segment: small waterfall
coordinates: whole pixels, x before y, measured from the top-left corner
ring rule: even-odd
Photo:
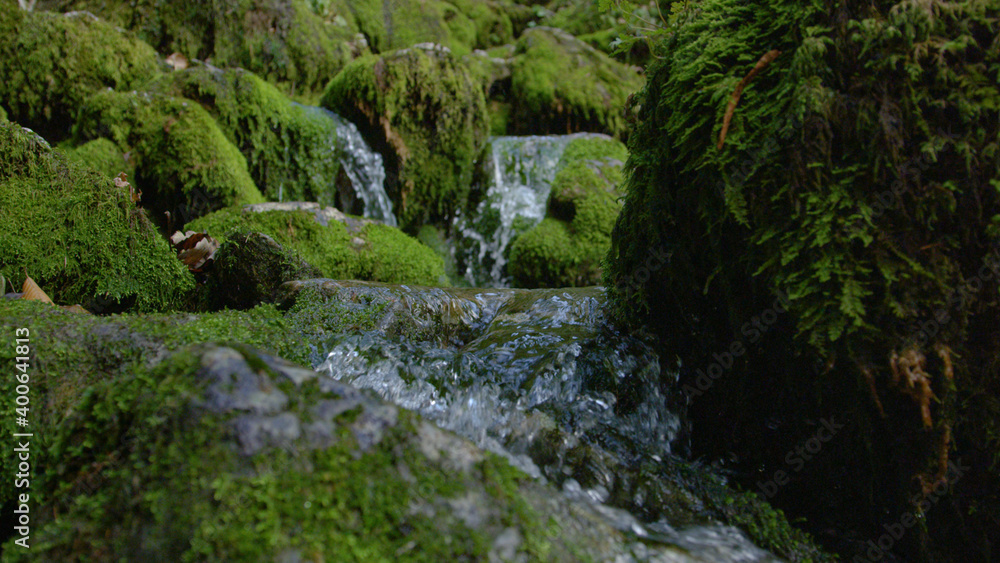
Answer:
[[[508,287],[505,253],[514,238],[536,225],[544,218],[551,185],[559,169],[560,160],[567,145],[574,139],[595,135],[586,133],[579,133],[571,135],[549,136],[512,136],[496,137],[491,140],[489,153],[491,173],[484,197],[470,216],[458,215],[455,222],[457,236],[456,259],[465,269],[464,276],[470,285],[477,286]]]
[[[335,122],[336,139],[331,139],[331,146],[335,147],[336,156],[342,171],[348,180],[354,196],[363,203],[363,216],[381,221],[390,226],[398,226],[397,220],[392,211],[392,204],[384,189],[385,171],[381,155],[371,149],[363,139],[356,126],[335,113],[320,107],[306,107],[308,111],[317,113]],[[341,209],[350,214],[353,209]]]

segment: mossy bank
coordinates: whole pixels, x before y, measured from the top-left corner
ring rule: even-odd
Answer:
[[[787,470],[786,455],[815,432],[819,418],[850,422],[804,469],[775,491],[777,504],[807,518],[810,529],[831,531],[825,541],[849,556],[863,552],[905,513],[920,514],[926,523],[891,541],[894,553],[915,561],[985,561],[1000,543],[995,517],[1000,501],[1000,443],[996,325],[1000,310],[997,286],[1000,152],[998,148],[997,12],[978,1],[948,4],[842,2],[833,7],[815,3],[706,1],[658,47],[645,89],[633,100],[639,121],[631,137],[626,201],[614,231],[606,280],[618,318],[635,325],[646,323],[663,338],[664,357],[678,356],[693,419],[693,451],[717,458],[737,453],[741,481],[752,488]],[[929,510],[921,502],[943,485],[949,495]],[[949,461],[969,467],[958,482],[950,482]]]

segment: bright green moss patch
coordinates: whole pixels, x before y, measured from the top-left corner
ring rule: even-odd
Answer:
[[[560,287],[598,285],[602,278],[602,263],[610,245],[611,232],[621,206],[617,199],[622,181],[621,169],[628,152],[622,143],[606,137],[594,136],[575,139],[568,144],[558,165],[559,169],[553,181],[548,203],[547,216],[541,223],[518,237],[511,245],[509,271],[515,287]]]
[[[26,271],[58,304],[81,304],[99,310],[133,307],[139,310],[157,310],[171,307],[194,284],[190,274],[155,230],[144,212],[131,201],[127,190],[115,187],[110,177],[72,161],[59,151],[52,151],[41,138],[10,122],[2,122],[0,126],[0,209],[0,272],[20,287]]]
[[[442,260],[432,250],[394,228],[374,223],[365,225],[359,232],[350,232],[343,223],[332,221],[325,227],[318,223],[312,213],[301,211],[268,211],[260,213],[246,212],[236,207],[219,211],[189,224],[189,229],[207,232],[220,240],[225,240],[228,233],[235,228],[260,232],[272,237],[280,244],[296,251],[301,258],[318,269],[325,277],[426,285],[436,285],[445,280]]]
[[[246,161],[239,151],[226,137],[212,118],[197,102],[154,93],[105,91],[92,96],[81,109],[79,119],[74,129],[74,136],[81,141],[103,137],[113,140],[121,150],[129,152],[136,168],[136,181],[143,191],[141,203],[160,222],[167,222],[164,212],[170,212],[174,228],[180,228],[185,222],[218,208],[235,204],[263,202],[263,198],[248,173]]]
[[[608,56],[561,30],[540,27],[528,30],[518,39],[511,69],[511,99],[513,104],[511,122],[515,134],[555,134],[582,131],[601,132],[620,138],[626,136],[627,128],[623,110],[627,97],[641,87],[642,81],[633,69],[612,60]]]
[[[155,53],[152,48],[105,22],[95,20],[86,14],[68,16],[50,13],[24,12],[13,2],[3,2],[0,6],[0,88],[0,96],[13,121],[34,129],[53,142],[61,140],[69,133],[76,110],[89,95],[104,88],[129,89],[137,87],[159,73]]]
[[[104,138],[97,138],[74,148],[68,149],[66,153],[69,159],[79,162],[92,168],[106,177],[111,178],[117,177],[119,173],[125,172],[130,180],[134,177],[134,167],[131,163],[126,161],[124,153],[114,142]]]
[[[255,75],[240,69],[225,70],[199,66],[167,75],[149,88],[197,101],[204,105],[213,116],[230,141],[238,147],[246,159],[251,177],[267,199],[274,201],[313,201],[333,207],[336,203],[335,179],[340,168],[337,152],[336,122],[321,110],[308,108],[292,102],[276,88]]]
[[[447,222],[464,203],[468,195],[474,162],[484,145],[489,127],[483,89],[474,77],[447,52],[417,48],[410,48],[379,57],[373,56],[363,57],[350,64],[330,84],[321,103],[356,123],[376,150],[383,154],[387,173],[386,186],[401,226],[413,233],[424,223]]]

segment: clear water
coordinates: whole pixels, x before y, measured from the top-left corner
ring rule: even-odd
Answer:
[[[603,288],[545,290],[418,288],[359,282],[304,281],[325,285],[325,293],[351,307],[368,308],[380,303],[389,303],[377,331],[340,335],[313,349],[317,372],[368,390],[467,438],[483,448],[504,456],[529,475],[553,485],[567,497],[588,505],[617,528],[650,542],[679,548],[703,561],[775,561],[771,554],[753,545],[742,532],[704,517],[700,500],[662,479],[681,420],[669,408],[663,389],[664,371],[649,344],[619,332],[605,319]]]
[[[307,111],[319,115],[324,119],[332,121],[333,127],[326,128],[331,131],[328,141],[343,171],[349,180],[357,198],[363,202],[363,216],[381,221],[390,226],[398,226],[397,220],[392,210],[392,203],[384,189],[385,171],[381,155],[369,147],[354,124],[327,109],[319,107],[306,107]],[[328,178],[332,193],[336,193],[335,178]]]

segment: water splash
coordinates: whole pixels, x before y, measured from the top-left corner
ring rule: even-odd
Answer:
[[[480,447],[507,457],[513,465],[539,480],[551,482],[564,495],[584,505],[617,528],[652,544],[677,546],[699,561],[778,561],[773,555],[753,545],[742,531],[722,525],[705,515],[704,503],[672,478],[671,446],[680,428],[680,418],[669,409],[663,386],[673,376],[662,373],[657,355],[645,341],[617,332],[604,316],[605,291],[601,288],[537,290],[449,288],[414,288],[362,282],[310,280],[296,283],[320,289],[324,295],[343,306],[369,309],[383,305],[377,330],[336,336],[322,344],[314,358],[317,371],[356,387],[369,389],[383,397],[473,441]]]
[[[331,136],[329,140],[341,168],[353,190],[352,196],[360,199],[363,205],[363,217],[375,219],[394,227],[398,225],[392,210],[392,203],[384,189],[385,171],[381,155],[370,148],[364,140],[355,125],[333,112],[321,107],[302,106],[309,112],[320,115],[334,123],[335,136]],[[336,193],[335,179],[327,179]],[[353,209],[342,209],[350,214]]]
[[[579,133],[571,135],[550,136],[496,137],[490,141],[489,181],[485,194],[472,214],[457,216],[454,225],[459,238],[456,248],[456,259],[464,268],[464,278],[470,285],[486,287],[507,287],[509,283],[506,272],[506,252],[513,239],[537,224],[544,218],[551,185],[558,171],[561,157],[567,145],[574,139],[600,136],[588,133]]]

